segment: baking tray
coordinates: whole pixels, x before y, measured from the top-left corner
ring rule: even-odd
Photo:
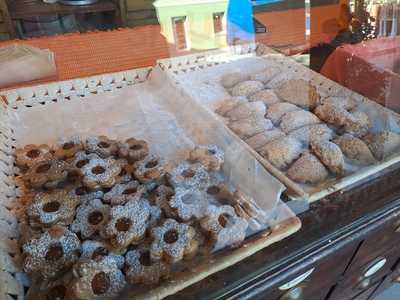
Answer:
[[[259,205],[268,210],[270,228],[247,238],[242,246],[236,249],[217,252],[207,259],[202,261],[152,289],[135,290],[127,289],[120,298],[159,299],[175,293],[180,290],[251,255],[259,250],[292,234],[300,229],[301,222],[286,205],[278,199],[284,187],[268,173],[237,139],[231,138],[231,134],[204,109],[173,82],[169,80],[165,73],[157,68],[150,77],[153,68],[142,69],[81,79],[1,92],[0,111],[0,226],[0,297],[23,299],[30,280],[21,271],[22,260],[18,240],[18,220],[14,212],[22,191],[15,179],[18,171],[14,166],[14,152],[16,147],[31,142],[52,144],[60,135],[77,134],[84,136],[95,134],[104,134],[119,139],[133,135],[129,123],[141,122],[144,132],[138,132],[137,137],[145,137],[146,132],[154,133],[149,137],[150,146],[160,136],[158,130],[164,130],[166,135],[171,128],[156,123],[159,115],[154,115],[158,107],[164,105],[168,106],[168,115],[162,118],[170,121],[169,125],[178,122],[187,135],[197,143],[215,143],[225,150],[227,164],[223,173],[240,189],[246,193],[250,192]],[[108,108],[97,109],[101,101]],[[137,112],[135,116],[128,114],[132,109]],[[163,147],[159,145],[156,151],[163,151]],[[177,140],[170,140],[170,144],[175,144]],[[274,183],[268,187],[265,182]],[[119,114],[127,114],[122,119]],[[181,110],[187,105],[187,110]]]
[[[359,109],[366,112],[372,120],[374,130],[388,128],[400,134],[400,115],[330,80],[289,58],[261,44],[249,44],[214,50],[204,53],[159,60],[158,65],[193,98],[204,106],[211,114],[222,122],[222,118],[213,112],[220,102],[230,96],[220,83],[220,79],[223,74],[236,71],[242,72],[247,74],[259,72],[268,66],[277,66],[281,71],[269,84],[272,88],[289,79],[305,79],[315,86],[322,98],[329,96],[348,96],[360,103]],[[366,167],[358,168],[354,173],[339,179],[331,177],[322,184],[314,185],[300,184],[293,181],[255,151],[242,140],[245,147],[275,176],[288,187],[288,196],[292,199],[313,202],[325,197],[330,194],[347,188],[366,178],[371,176],[400,161],[400,152],[390,156],[378,164]]]

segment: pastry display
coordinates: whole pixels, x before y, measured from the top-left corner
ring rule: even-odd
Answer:
[[[342,136],[337,137],[334,141],[341,149],[344,155],[349,158],[363,164],[371,164],[376,161],[371,151],[365,143],[360,139],[349,134],[345,134]]]
[[[328,88],[312,79],[308,81],[298,76],[292,79],[281,73],[279,66],[272,66],[259,73],[249,74],[250,80],[238,80],[236,84],[227,89],[228,93],[235,96],[219,102],[215,111],[220,116],[229,129],[245,142],[253,149],[276,168],[284,172],[289,179],[298,183],[314,186],[324,182],[330,177],[336,178],[347,175],[364,166],[374,164],[400,150],[400,134],[387,130],[374,131],[371,113],[357,97],[343,93],[333,87]],[[244,218],[247,214],[242,207],[235,207],[236,212]],[[256,228],[254,217],[248,224]]]
[[[308,82],[302,79],[292,79],[286,81],[275,90],[279,98],[280,98],[284,101],[294,104],[301,107],[309,109],[313,109],[318,103],[320,99],[320,96],[314,86]]]
[[[289,178],[295,181],[303,183],[311,183],[313,184],[321,182],[328,177],[328,172],[324,165],[320,161],[317,157],[312,154],[306,151],[301,157],[292,164],[287,173]]]
[[[180,272],[182,266],[200,252],[198,247],[203,247],[202,254],[206,258],[215,250],[239,246],[246,236],[266,228],[269,220],[262,218],[263,212],[252,199],[228,184],[222,171],[224,163],[224,151],[215,145],[198,145],[187,151],[186,159],[168,164],[162,158],[152,154],[146,141],[130,138],[123,142],[115,141],[104,136],[92,137],[85,139],[75,137],[62,139],[54,147],[29,145],[19,150],[18,166],[24,171],[21,175],[27,193],[22,204],[19,228],[21,232],[19,240],[22,251],[23,270],[33,279],[28,294],[30,299],[47,299],[53,295],[70,299],[115,299],[126,285],[136,284],[154,285]],[[69,176],[74,171],[74,177]]]
[[[381,160],[392,154],[396,151],[400,149],[400,135],[394,132],[390,131],[383,131],[375,134],[371,134],[365,135],[363,139],[366,143],[376,159]]]

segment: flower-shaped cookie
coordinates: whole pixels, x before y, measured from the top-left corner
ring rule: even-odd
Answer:
[[[86,203],[88,201],[95,199],[100,199],[102,198],[104,193],[100,190],[96,191],[91,191],[85,186],[81,184],[78,184],[67,187],[67,191],[68,190],[70,195],[77,197],[79,199],[79,203],[82,204]]]
[[[84,146],[82,141],[81,140],[78,136],[73,136],[66,139],[61,139],[58,143],[58,147],[55,152],[55,157],[62,160],[67,159],[72,157],[78,152],[82,150]]]
[[[206,194],[202,191],[195,189],[188,189],[179,187],[175,189],[175,195],[172,196],[169,202],[169,206],[174,210],[179,218],[184,221],[188,221],[192,219],[198,219],[202,218],[205,214],[207,210],[208,203]]]
[[[125,262],[125,258],[124,257],[120,255],[114,254],[110,251],[108,246],[104,243],[99,241],[91,240],[87,240],[82,243],[81,248],[81,253],[80,260],[84,262],[91,260],[97,261],[101,260],[105,257],[109,256],[113,257],[119,268],[123,267]]]
[[[130,165],[126,159],[118,159],[118,161],[116,161],[120,164],[121,168],[121,172],[118,175],[116,179],[116,183],[127,183],[133,180],[132,174],[133,172],[133,167],[131,164]]]
[[[103,198],[104,202],[111,204],[113,206],[118,205],[122,205],[132,199],[139,199],[146,191],[145,186],[141,185],[136,181],[132,181],[124,184],[116,184],[109,192],[105,193]]]
[[[147,183],[161,180],[165,174],[165,169],[164,169],[162,161],[157,157],[153,155],[148,155],[146,158],[140,161],[136,162],[134,166],[135,168],[134,174],[137,179],[142,183]]]
[[[79,198],[78,198],[71,194],[66,190],[56,189],[58,190],[54,190],[46,192],[40,192],[35,195],[32,204],[28,207],[27,212],[31,222],[40,224],[46,226],[57,224],[64,225],[69,225],[73,220],[75,213],[75,209],[78,204],[79,206]]]
[[[130,244],[136,244],[141,241],[148,226],[149,220],[151,216],[150,205],[146,199],[139,199],[137,200],[131,200],[123,206],[115,206],[111,208],[109,223],[107,225],[105,231],[105,235],[109,238],[112,245],[118,249],[126,248]]]
[[[95,153],[101,157],[104,158],[114,155],[118,152],[118,146],[116,141],[108,139],[107,137],[103,136],[91,136],[93,137],[88,137],[86,141],[86,151],[90,153]]]
[[[104,228],[108,221],[110,209],[110,206],[105,204],[99,199],[94,199],[87,202],[78,207],[75,220],[71,225],[71,230],[76,233],[80,232],[83,238],[89,238],[93,236],[98,233],[102,232]]]
[[[114,158],[106,158],[104,159],[91,159],[87,164],[82,167],[83,178],[83,182],[85,186],[92,190],[103,188],[109,188],[113,186],[116,182],[116,178],[121,171],[121,167]]]
[[[72,284],[73,295],[79,299],[91,299],[95,300],[102,299],[115,299],[126,284],[124,275],[118,267],[118,263],[114,256],[107,256],[98,261],[90,261],[82,264],[78,267],[75,276],[78,278],[75,278]]]
[[[42,188],[40,187],[49,188],[54,188],[60,183],[67,179],[69,166],[65,161],[51,160],[41,161],[33,165],[23,177],[24,183],[33,188]]]
[[[53,155],[52,155],[50,147],[46,145],[34,145],[30,144],[25,146],[21,149],[17,149],[15,152],[16,158],[16,164],[19,168],[24,169],[29,169],[33,165],[39,162],[52,159]]]
[[[192,188],[196,189],[203,190],[209,185],[209,175],[204,166],[198,163],[192,164],[186,163],[182,163],[172,170],[168,177],[168,179],[172,185],[176,188],[177,187]]]
[[[198,246],[198,242],[195,238],[196,233],[194,228],[186,224],[178,222],[172,219],[167,219],[162,226],[156,227],[151,230],[151,234],[154,240],[151,245],[150,254],[151,259],[155,261],[162,260],[171,263],[177,262],[188,256],[192,256],[197,250]]]
[[[162,261],[152,261],[150,257],[150,250],[148,246],[142,246],[137,249],[127,252],[125,256],[126,261],[126,265],[125,272],[128,282],[132,283],[157,284],[162,278],[167,278],[169,274],[170,268],[168,264]]]
[[[224,162],[224,152],[219,148],[215,145],[210,145],[206,146],[197,146],[190,152],[189,157],[190,162],[196,162],[200,163],[205,166],[207,170],[212,171],[218,171],[221,167]]]
[[[119,154],[120,156],[125,158],[131,163],[142,160],[143,159],[149,154],[149,150],[148,146],[146,142],[142,140],[138,140],[134,138],[129,138],[124,142],[119,144]]]
[[[69,269],[77,260],[79,255],[80,242],[78,237],[67,229],[61,226],[54,226],[44,233],[38,238],[34,238],[25,244],[23,246],[23,251],[26,257],[24,261],[24,271],[28,273],[39,273],[46,279],[53,278]]]
[[[219,207],[213,206],[209,208],[208,214],[200,223],[201,228],[205,231],[210,234],[215,243],[214,246],[214,250],[219,250],[225,247],[230,246],[236,246],[245,239],[247,230],[248,224],[246,220],[237,216],[232,206],[224,205]]]

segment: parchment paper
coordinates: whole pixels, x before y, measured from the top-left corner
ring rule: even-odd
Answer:
[[[266,213],[272,213],[278,202],[284,186],[267,172],[251,154],[244,149],[242,144],[231,137],[224,126],[214,118],[199,104],[191,99],[175,86],[162,71],[155,69],[149,81],[109,93],[94,95],[82,98],[74,97],[70,100],[27,108],[21,105],[18,109],[12,111],[11,125],[14,130],[17,146],[22,146],[26,144],[55,143],[59,138],[74,135],[85,137],[92,135],[106,135],[114,139],[123,140],[132,136],[146,140],[149,144],[152,152],[170,162],[180,162],[184,157],[185,153],[196,144],[216,144],[225,151],[225,157],[224,172],[230,183],[253,198]]]

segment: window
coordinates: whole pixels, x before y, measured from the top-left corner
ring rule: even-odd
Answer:
[[[184,15],[183,17],[176,17],[172,18],[172,23],[173,27],[175,44],[178,51],[179,50],[184,50],[188,48],[187,33],[187,19]]]
[[[223,31],[223,22],[222,20],[224,16],[224,12],[218,12],[220,13],[215,13],[214,12],[213,17],[214,33],[219,33]]]

